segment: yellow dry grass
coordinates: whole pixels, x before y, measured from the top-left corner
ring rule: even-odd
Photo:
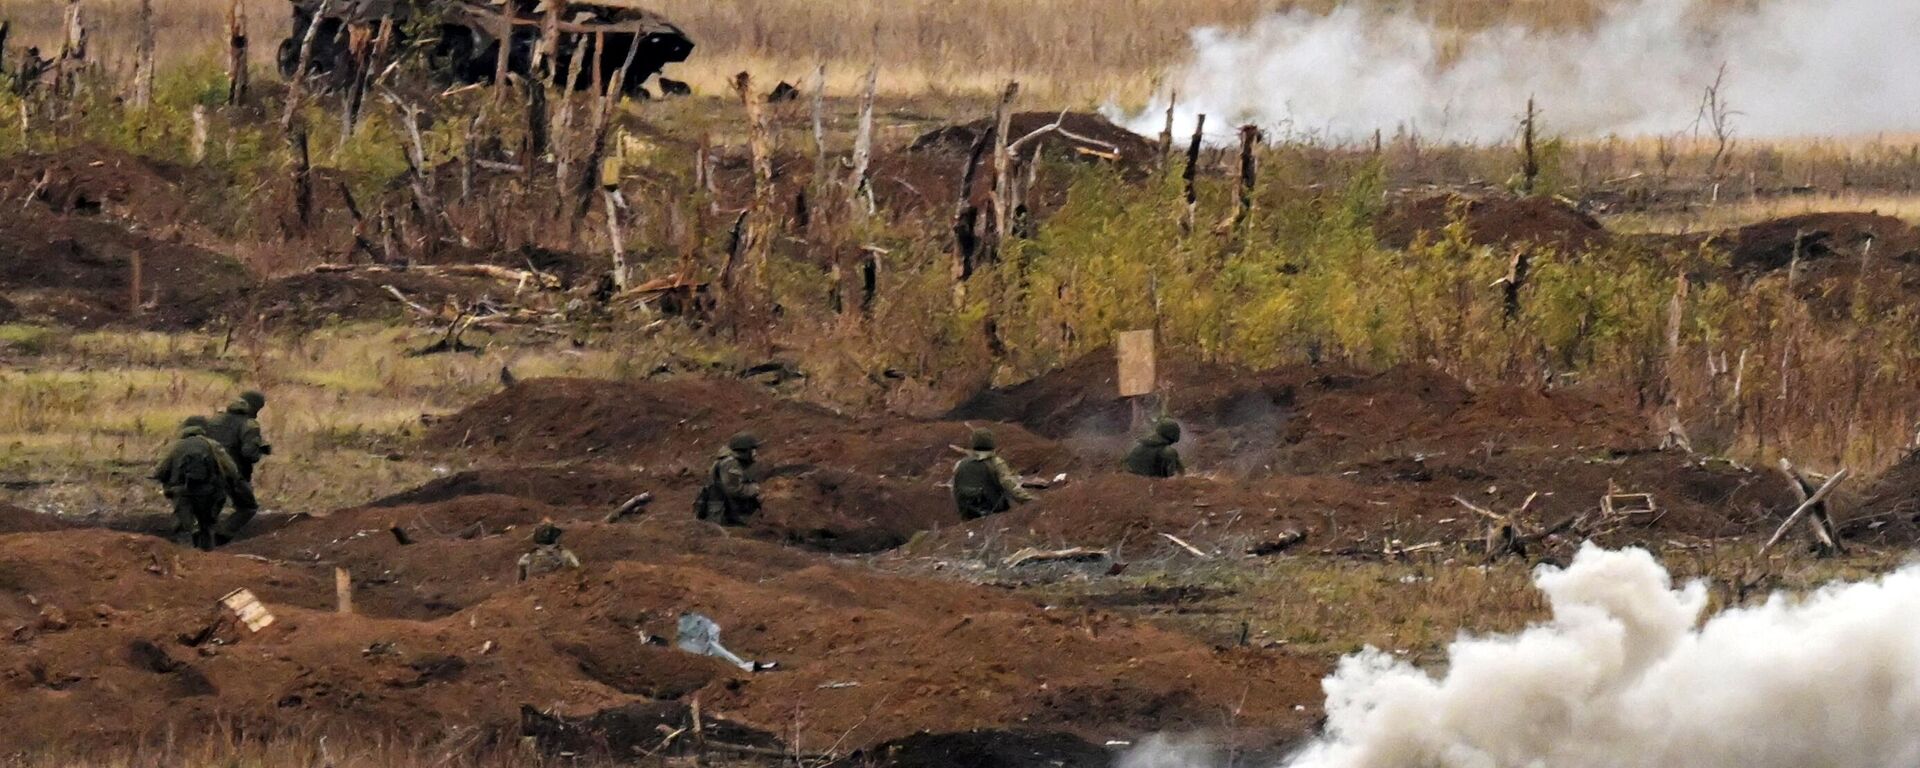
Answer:
[[[881,90],[894,96],[989,92],[1010,78],[1020,80],[1029,94],[1055,104],[1087,104],[1116,99],[1126,104],[1145,98],[1165,72],[1187,56],[1190,30],[1205,26],[1239,26],[1270,12],[1297,10],[1321,14],[1352,0],[983,0],[974,3],[957,0],[742,0],[718,3],[702,0],[655,0],[651,5],[684,28],[699,44],[693,60],[669,71],[709,93],[720,93],[726,76],[745,69],[768,81],[808,79],[820,62],[829,65],[832,89],[852,93],[868,65],[879,63]],[[1607,0],[1359,0],[1377,6],[1418,13],[1447,28],[1470,29],[1506,22],[1561,29],[1586,23]],[[225,44],[224,18],[230,0],[154,0],[161,56],[177,60],[204,55]],[[82,0],[94,31],[95,57],[112,67],[130,69],[139,0]],[[58,35],[61,0],[0,0],[0,19],[13,19],[21,44],[51,45]],[[287,25],[285,0],[243,0],[252,19],[255,64],[267,67]]]

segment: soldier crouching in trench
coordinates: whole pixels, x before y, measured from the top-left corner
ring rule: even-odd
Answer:
[[[701,519],[716,522],[726,526],[744,526],[747,518],[758,512],[761,506],[760,489],[750,473],[756,461],[755,453],[762,443],[751,433],[742,432],[732,437],[724,450],[717,454],[706,482],[695,502],[695,513]]]
[[[1162,419],[1146,434],[1141,437],[1125,459],[1124,464],[1127,471],[1136,475],[1159,478],[1177,477],[1185,472],[1179,451],[1173,446],[1181,440],[1182,432],[1179,424],[1169,419]]]
[[[952,488],[956,506],[963,520],[972,520],[1007,511],[1015,502],[1026,503],[1035,497],[1023,488],[1021,480],[996,453],[996,444],[992,433],[985,429],[977,429],[972,432],[968,454],[956,463],[953,469]]]
[[[559,540],[563,530],[549,521],[544,521],[534,532],[533,540],[536,547],[520,557],[517,563],[517,580],[524,582],[530,578],[560,571],[581,568],[581,561],[569,550],[559,545]]]
[[[205,435],[206,418],[195,416],[187,419],[151,477],[162,485],[165,497],[172,502],[176,535],[187,534],[192,544],[202,550],[211,550],[215,544],[215,529],[221,509],[241,481],[238,468],[220,445]]]

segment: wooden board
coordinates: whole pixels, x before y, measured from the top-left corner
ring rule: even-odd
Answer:
[[[1154,332],[1150,330],[1120,332],[1117,336],[1116,343],[1118,373],[1117,378],[1120,397],[1135,397],[1154,393],[1157,381]]]

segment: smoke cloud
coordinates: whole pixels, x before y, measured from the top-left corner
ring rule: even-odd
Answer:
[[[1325,682],[1327,719],[1324,736],[1284,763],[1289,768],[1599,768],[1688,766],[1692,768],[1898,768],[1920,764],[1920,635],[1912,628],[1920,609],[1920,566],[1911,566],[1875,581],[1832,586],[1801,598],[1775,596],[1762,605],[1728,610],[1700,623],[1708,594],[1699,582],[1675,588],[1668,573],[1644,550],[1609,551],[1587,546],[1565,570],[1542,568],[1534,579],[1551,603],[1551,620],[1514,635],[1458,639],[1451,645],[1445,673],[1433,675],[1372,649],[1344,659]],[[1147,742],[1136,765],[1162,768],[1180,760],[1163,742]]]
[[[1267,16],[1245,30],[1202,29],[1192,32],[1193,58],[1170,82],[1177,95],[1176,130],[1187,135],[1200,113],[1226,137],[1231,126],[1250,122],[1285,133],[1341,140],[1405,131],[1436,139],[1491,141],[1510,137],[1529,97],[1536,98],[1553,133],[1575,136],[1672,134],[1696,125],[1703,96],[1725,67],[1724,101],[1737,112],[1732,123],[1743,136],[1855,135],[1920,129],[1920,57],[1911,52],[1920,28],[1920,3],[1909,0],[1761,0],[1744,10],[1710,10],[1711,0],[1619,0],[1595,24],[1576,31],[1543,31],[1505,24],[1462,36],[1407,15],[1347,5],[1325,16],[1293,11]],[[1166,107],[1165,99],[1123,121],[1149,136],[1160,132]]]

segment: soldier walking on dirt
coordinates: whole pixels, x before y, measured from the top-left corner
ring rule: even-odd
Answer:
[[[261,392],[249,389],[229,404],[224,412],[214,416],[208,421],[207,436],[221,445],[239,469],[240,481],[235,487],[232,500],[235,509],[215,530],[216,545],[223,545],[238,535],[257,513],[259,506],[252,487],[254,467],[273,449],[264,439],[257,417],[266,400]]]
[[[972,520],[1009,510],[1014,502],[1026,503],[1035,497],[1023,488],[1021,479],[996,452],[996,442],[990,430],[976,428],[970,437],[970,451],[954,465],[952,487],[956,506],[963,520]]]
[[[749,473],[756,460],[755,452],[761,445],[759,439],[751,433],[742,432],[732,437],[724,450],[717,454],[709,474],[709,482],[702,489],[695,503],[698,518],[730,526],[745,526],[746,518],[758,512],[761,506],[760,489]]]
[[[214,531],[220,511],[235,487],[241,482],[238,468],[220,445],[205,435],[206,418],[197,416],[187,419],[151,477],[162,485],[165,497],[172,501],[177,533],[189,533],[192,544],[203,551],[214,548]]]
[[[518,580],[523,582],[530,578],[560,571],[581,568],[581,561],[571,552],[558,543],[563,530],[549,521],[544,521],[535,531],[533,539],[536,547],[520,557],[517,563]]]
[[[1125,459],[1125,468],[1132,474],[1160,478],[1174,477],[1183,474],[1184,469],[1179,453],[1173,446],[1181,439],[1182,430],[1179,424],[1169,419],[1162,419],[1155,425],[1154,429],[1141,437]]]

